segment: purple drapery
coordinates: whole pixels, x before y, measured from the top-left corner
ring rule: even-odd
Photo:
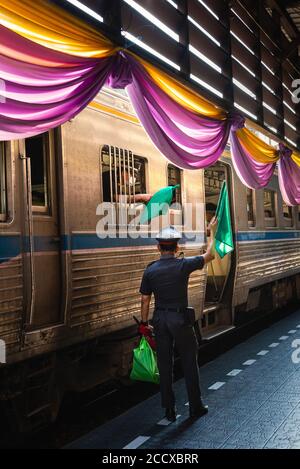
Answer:
[[[244,127],[245,119],[241,116],[237,116],[235,121],[232,126],[230,133],[231,154],[234,167],[237,174],[243,184],[252,189],[258,189],[267,186],[271,179],[275,170],[276,164],[265,164],[257,162],[241,144],[236,134],[236,130]]]
[[[43,132],[60,125],[78,114],[94,97],[101,89],[108,77],[113,63],[113,57],[100,60],[74,57],[39,46],[7,29],[0,26],[0,31],[2,46],[9,48],[13,47],[16,52],[16,56],[24,58],[30,56],[33,62],[43,62],[43,65],[31,63],[1,55],[0,60],[2,85],[0,92],[1,96],[0,111],[0,140],[9,140],[28,137]]]
[[[182,107],[174,101],[154,83],[144,68],[129,54],[120,51],[115,56],[103,59],[80,58],[45,48],[28,40],[9,30],[0,26],[3,50],[14,50],[16,59],[1,55],[1,77],[6,85],[1,94],[5,101],[1,103],[0,120],[0,140],[24,138],[44,132],[63,123],[77,115],[95,97],[106,81],[111,87],[126,88],[139,118],[149,136],[161,152],[171,161],[180,167],[191,169],[201,168],[214,164],[222,153],[227,143],[230,127],[230,120],[219,120],[203,117]]]
[[[282,196],[287,205],[292,206],[300,204],[300,169],[298,165],[293,161],[292,156],[292,151],[284,145],[280,143],[279,146],[280,155],[280,159],[278,165],[278,169],[279,183]]]
[[[115,56],[102,59],[81,58],[48,49],[24,38],[0,25],[1,44],[4,54],[0,58],[0,76],[3,81],[0,91],[0,140],[9,140],[28,137],[46,131],[63,123],[77,115],[97,94],[105,83],[116,88],[126,88],[138,116],[147,133],[157,147],[168,159],[181,168],[198,169],[213,165],[221,155],[225,148],[230,133],[232,159],[237,173],[244,184],[251,188],[256,189],[266,186],[272,177],[275,164],[262,164],[255,161],[238,140],[236,130],[244,126],[244,118],[238,115],[219,120],[201,116],[183,107],[169,97],[151,78],[143,67],[132,55],[120,51]],[[279,181],[285,201],[290,205],[300,204],[300,169],[292,159],[287,148],[282,145],[279,166]],[[15,59],[5,55],[5,51],[15,51]]]
[[[157,148],[172,162],[181,168],[190,169],[200,169],[214,164],[224,151],[228,139],[231,123],[229,119],[222,121],[209,118],[203,118],[176,103],[153,82],[146,71],[131,56],[121,52],[118,56],[108,82],[109,86],[117,88],[125,87],[138,116],[147,133]]]
[[[46,131],[63,123],[77,115],[95,96],[101,89],[105,82],[110,86],[117,88],[126,88],[139,118],[149,136],[160,151],[171,161],[179,167],[190,169],[204,168],[215,163],[221,155],[227,143],[231,124],[229,119],[221,121],[204,117],[184,108],[174,101],[154,83],[144,68],[129,54],[122,52],[105,59],[91,59],[74,57],[42,47],[0,26],[0,33],[3,32],[3,47],[16,52],[16,59],[1,55],[1,77],[5,82],[5,89],[0,91],[6,102],[1,102],[0,125],[0,139],[4,140],[28,137]],[[31,64],[25,61],[30,58]]]

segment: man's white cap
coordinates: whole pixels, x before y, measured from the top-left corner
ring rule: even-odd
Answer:
[[[182,237],[180,233],[178,232],[174,226],[170,226],[160,231],[160,233],[156,236],[156,240],[159,242],[168,242],[166,243],[174,242],[178,242],[181,238]]]

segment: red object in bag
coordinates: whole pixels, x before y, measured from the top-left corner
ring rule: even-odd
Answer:
[[[143,336],[147,337],[152,335],[152,330],[150,326],[142,324],[140,324],[138,328],[138,333]]]
[[[148,342],[150,346],[153,350],[156,350],[156,342],[154,337],[153,336],[153,335],[149,336],[145,336],[145,337]]]
[[[144,336],[152,349],[155,350],[156,348],[156,344],[155,340],[153,336],[153,331],[152,327],[148,326],[149,325],[140,324],[138,328],[138,333],[142,336]]]

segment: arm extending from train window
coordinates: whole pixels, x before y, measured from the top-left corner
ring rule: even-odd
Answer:
[[[145,323],[148,321],[150,305],[151,297],[151,295],[146,295],[142,294],[141,297],[141,314],[142,322],[146,322]]]
[[[126,203],[148,203],[152,196],[152,194],[144,194],[126,195],[121,196],[117,194],[114,198],[115,202],[119,202],[121,197],[122,197],[124,201],[125,198]]]
[[[215,233],[217,228],[218,220],[214,217],[211,221],[209,225],[210,235],[210,242],[208,246],[208,248],[206,252],[203,256],[205,264],[207,264],[211,262],[215,259]]]

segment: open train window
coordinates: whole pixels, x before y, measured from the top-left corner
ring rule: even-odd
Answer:
[[[254,206],[254,192],[252,189],[248,188],[246,189],[247,193],[247,208],[248,222],[248,226],[250,227],[254,227],[256,223],[255,217]]]
[[[223,182],[226,180],[226,173],[224,165],[214,166],[212,169],[206,169],[204,173],[205,192],[206,204],[206,213],[207,223],[209,223],[215,214]]]
[[[6,163],[5,144],[4,142],[0,142],[0,222],[6,220],[7,216],[7,196],[6,175]]]
[[[179,184],[180,188],[176,190],[174,203],[181,204],[182,200],[181,196],[181,169],[173,165],[169,164],[168,167],[168,186],[174,186]]]
[[[102,149],[101,154],[102,191],[103,199],[104,202],[119,202],[121,197],[125,198],[126,202],[131,203],[140,202],[141,198],[141,194],[146,194],[146,181],[145,172],[146,159],[139,156],[134,155],[131,151],[112,146],[105,145]]]
[[[182,226],[183,224],[182,199],[182,170],[174,165],[168,164],[167,170],[168,172],[168,186],[174,186],[179,184],[180,188],[176,189],[174,198],[172,202],[172,209],[170,212],[170,224],[177,226]]]
[[[47,213],[49,209],[48,184],[48,134],[43,134],[36,136],[25,139],[26,156],[30,158],[31,176],[31,183],[32,203],[33,211],[36,212]]]
[[[277,226],[276,213],[276,206],[275,191],[265,189],[264,192],[264,211],[265,225],[267,228],[271,227],[275,227]]]
[[[228,167],[221,163],[217,163],[217,164],[209,168],[204,171],[205,200],[206,218],[206,225],[208,225],[211,220],[215,215],[223,182],[226,181],[227,183],[230,195],[230,183]],[[222,259],[218,256],[208,265],[207,272],[207,279],[205,301],[207,304],[220,302],[226,285],[231,266],[231,255],[227,255]],[[211,322],[213,315],[210,319]]]
[[[284,226],[287,227],[292,227],[294,226],[293,213],[293,209],[290,205],[289,207],[283,200],[283,208]]]

